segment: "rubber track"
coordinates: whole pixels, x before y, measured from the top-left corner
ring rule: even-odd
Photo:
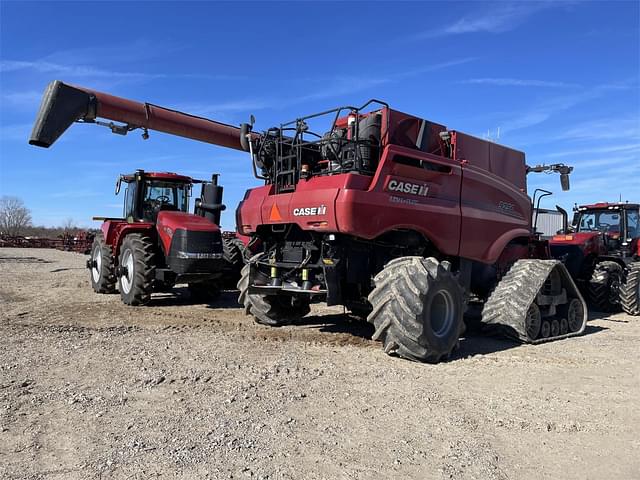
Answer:
[[[620,300],[623,311],[630,315],[636,316],[640,315],[640,261],[635,261],[628,265],[625,270],[623,283],[622,283],[620,291]]]
[[[585,304],[576,287],[562,263],[557,260],[546,260],[524,259],[516,262],[501,280],[490,296],[483,309],[482,316],[482,322],[491,330],[524,343],[537,344],[578,335],[584,331],[587,317]],[[582,326],[578,331],[552,337],[531,340],[527,337],[525,322],[527,312],[531,304],[536,300],[536,296],[544,285],[547,278],[554,269],[559,269],[565,281],[565,286],[571,287],[570,297],[576,297],[581,300],[584,310],[584,316]]]

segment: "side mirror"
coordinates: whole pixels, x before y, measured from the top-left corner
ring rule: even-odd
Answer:
[[[116,183],[115,191],[115,195],[118,195],[121,187],[121,183],[122,179],[123,178],[119,177]]]
[[[569,174],[567,173],[562,173],[560,174],[560,178],[561,186],[563,191],[567,191],[570,190],[570,185]]]

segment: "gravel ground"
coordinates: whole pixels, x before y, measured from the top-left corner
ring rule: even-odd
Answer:
[[[228,293],[214,305],[190,305],[186,290],[154,296],[151,306],[136,308],[122,306],[118,295],[93,294],[82,255],[51,250],[0,248],[0,477],[37,479],[238,478],[267,479],[560,479],[640,478],[640,403],[640,318],[594,313],[584,336],[537,346],[524,346],[481,336],[466,338],[452,360],[436,365],[417,364],[386,356],[371,338],[369,326],[350,320],[340,309],[316,307],[302,325],[275,329],[257,325],[236,306],[234,293]]]

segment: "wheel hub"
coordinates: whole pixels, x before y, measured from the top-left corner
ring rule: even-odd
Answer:
[[[430,313],[430,322],[432,330],[435,336],[442,337],[446,335],[450,328],[454,320],[454,302],[450,293],[445,290],[439,290],[434,296],[431,302]]]
[[[122,290],[125,294],[129,293],[132,287],[133,280],[134,266],[133,256],[131,250],[126,250],[123,254],[122,260],[122,264],[119,269],[120,277],[120,282]]]
[[[91,262],[91,273],[93,281],[96,283],[99,281],[101,272],[102,257],[100,248],[96,247],[93,252]]]

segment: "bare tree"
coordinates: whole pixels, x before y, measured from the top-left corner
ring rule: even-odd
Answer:
[[[25,228],[31,226],[31,214],[29,210],[21,199],[17,197],[7,196],[2,196],[0,199],[0,233],[13,236],[21,234]]]
[[[69,217],[68,217],[63,224],[62,228],[63,228],[64,232],[68,233],[72,233],[76,231],[77,230],[77,226],[76,226],[73,218]]]

